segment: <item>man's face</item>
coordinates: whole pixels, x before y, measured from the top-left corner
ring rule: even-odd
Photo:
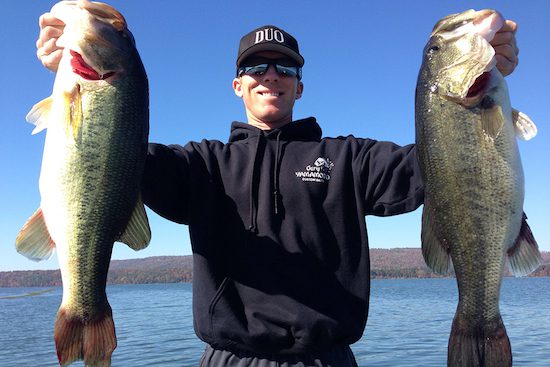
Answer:
[[[245,105],[248,121],[248,123],[262,129],[272,129],[281,127],[287,123],[292,121],[292,112],[295,101],[301,97],[303,89],[303,85],[297,78],[278,74],[274,66],[270,66],[267,71],[261,75],[243,75],[233,80],[233,87],[236,95],[242,98]],[[286,58],[283,54],[271,51],[255,53],[251,58],[281,59]]]

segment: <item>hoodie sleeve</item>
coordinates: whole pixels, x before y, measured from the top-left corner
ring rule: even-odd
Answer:
[[[142,183],[142,197],[145,204],[159,215],[167,219],[178,223],[187,224],[188,210],[189,164],[189,160],[185,151],[181,146],[175,145],[168,146],[159,144],[149,143],[148,151]]]
[[[406,213],[415,210],[424,202],[424,188],[418,163],[415,144],[402,147],[390,142],[375,142],[364,150],[361,169],[361,175],[364,187],[365,215],[389,216]]]

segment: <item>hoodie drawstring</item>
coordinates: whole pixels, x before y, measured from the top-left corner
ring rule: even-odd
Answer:
[[[258,199],[258,193],[259,187],[258,183],[260,172],[260,167],[261,163],[260,154],[263,150],[261,146],[264,140],[263,133],[260,133],[256,144],[254,158],[252,174],[250,184],[250,219],[249,230],[255,233],[257,232]],[[280,198],[279,185],[279,174],[280,162],[282,154],[281,131],[278,131],[276,138],[276,150],[273,175],[273,182],[274,212],[277,216],[279,213]]]
[[[274,169],[273,175],[274,185],[274,212],[276,215],[279,214],[278,206],[280,197],[279,190],[279,169],[281,150],[281,140],[280,142],[281,131],[278,131],[276,141],[276,151]]]
[[[260,147],[262,140],[262,134],[260,131],[256,144],[252,172],[250,184],[250,221],[249,230],[255,233],[257,232],[257,206],[258,186],[257,182],[260,171],[258,168],[259,163],[259,159]]]

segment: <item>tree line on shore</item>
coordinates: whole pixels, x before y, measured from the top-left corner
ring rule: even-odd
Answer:
[[[192,256],[170,256],[168,257],[152,257],[143,259],[125,260],[114,260],[111,265],[107,280],[109,284],[139,284],[192,282]],[[442,275],[434,273],[424,264],[420,249],[414,248],[400,248],[396,249],[370,249],[371,263],[371,275],[372,279],[389,278],[431,278],[452,277],[454,274]],[[62,286],[60,270],[35,270],[33,271],[18,271],[0,272],[0,287],[43,287]],[[540,277],[550,276],[550,252],[543,252],[543,264],[529,276]],[[505,275],[511,275],[507,270]]]

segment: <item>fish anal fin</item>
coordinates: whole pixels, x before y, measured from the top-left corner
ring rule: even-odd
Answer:
[[[36,134],[43,130],[47,128],[49,115],[53,101],[52,95],[35,104],[26,116],[26,121],[35,125],[36,126],[32,132],[32,135]]]
[[[515,243],[507,252],[510,271],[516,276],[524,276],[529,274],[538,268],[542,262],[542,258],[536,241],[527,222],[527,218],[525,214],[523,214],[521,229]]]
[[[515,131],[517,137],[523,140],[527,141],[535,137],[538,131],[536,126],[532,120],[527,115],[522,112],[512,108],[512,118]]]
[[[126,244],[131,248],[137,251],[147,247],[151,239],[151,232],[145,208],[140,197],[137,202],[131,217],[127,225],[125,230],[121,235],[118,240]]]
[[[422,227],[421,232],[422,252],[426,265],[435,272],[441,274],[446,274],[450,272],[451,266],[450,250],[448,245],[439,239],[433,229],[433,224],[430,218],[430,208],[426,201],[422,214]]]
[[[490,138],[495,139],[500,133],[504,125],[505,118],[501,106],[495,103],[492,98],[488,97],[483,99],[481,107],[481,127],[484,133]]]
[[[86,366],[101,367],[107,367],[111,365],[111,357],[113,352],[117,345],[115,330],[111,307],[107,304],[104,312],[91,320],[86,320],[81,317],[72,314],[62,306],[58,312],[54,330],[54,336],[59,364],[62,366],[68,366],[74,361],[82,359]]]
[[[42,211],[40,207],[27,221],[19,233],[15,241],[17,251],[31,260],[36,261],[47,259],[52,256],[55,246],[55,244],[50,235],[47,228]]]

